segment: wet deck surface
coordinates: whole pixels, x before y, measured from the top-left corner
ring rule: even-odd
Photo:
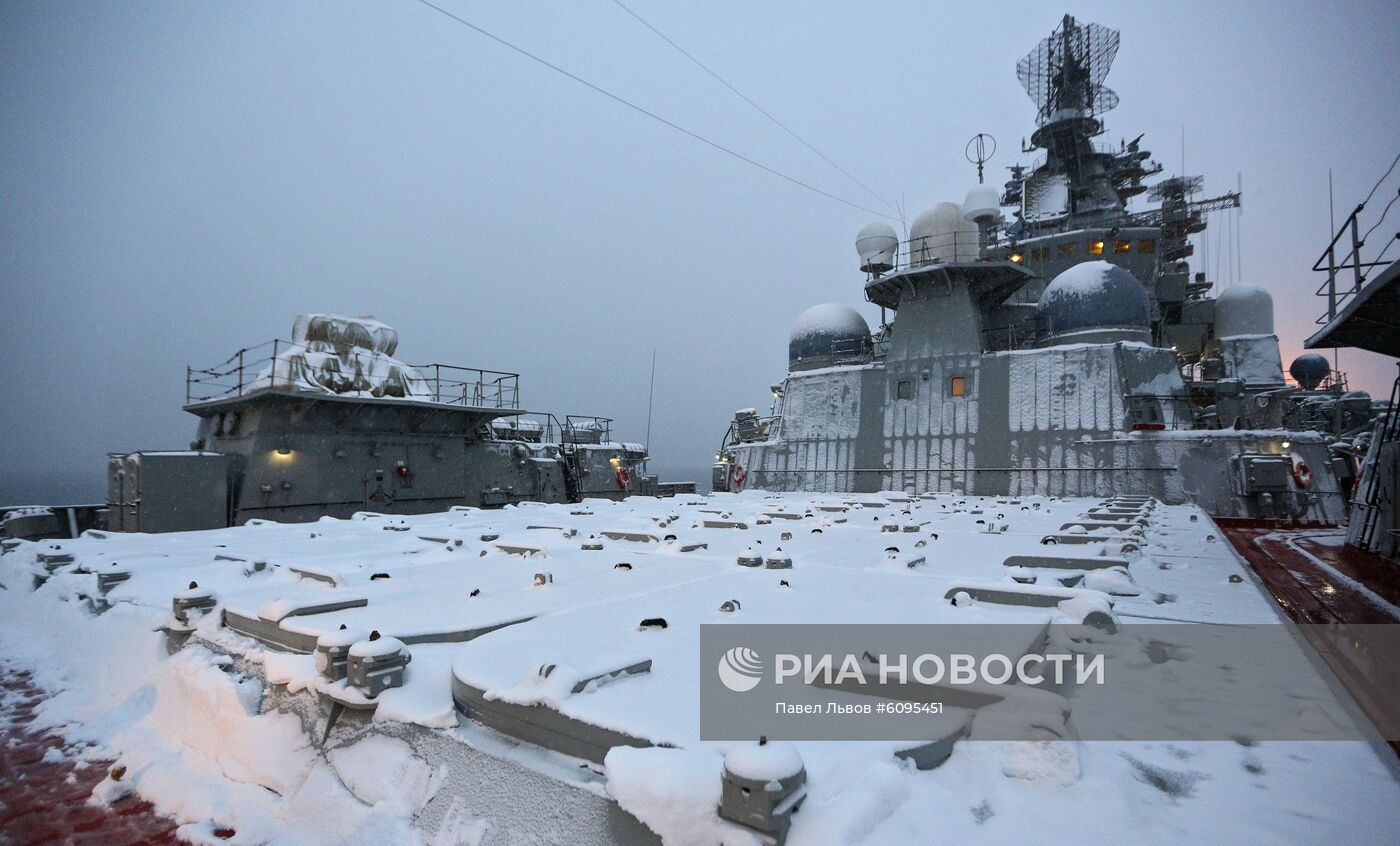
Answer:
[[[1288,529],[1245,522],[1218,521],[1223,533],[1246,560],[1288,616],[1297,623],[1330,624],[1395,624],[1400,622],[1400,564],[1343,544],[1344,529]],[[1309,638],[1327,663],[1351,693],[1363,711],[1375,718],[1388,707],[1379,701],[1371,680],[1375,673],[1400,674],[1400,656],[1368,650],[1363,643],[1352,643],[1353,649],[1336,649],[1337,644]],[[1400,757],[1400,740],[1387,743]]]
[[[44,693],[34,687],[28,673],[0,669],[0,846],[28,846],[32,844],[87,844],[107,846],[160,846],[185,842],[175,836],[176,823],[156,814],[152,805],[134,797],[124,798],[110,807],[86,804],[93,788],[106,777],[111,762],[81,762],[61,754],[67,744],[56,734],[30,728]]]
[[[1342,529],[1289,529],[1245,523],[1230,524],[1220,521],[1224,534],[1245,558],[1270,592],[1292,619],[1301,623],[1400,623],[1400,566],[1386,559],[1339,543],[1344,534]]]

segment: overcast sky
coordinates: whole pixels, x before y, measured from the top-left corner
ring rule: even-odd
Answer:
[[[808,304],[841,300],[877,315],[864,301],[852,238],[873,215],[814,194],[718,152],[536,65],[414,1],[238,3],[6,2],[0,12],[0,503],[102,496],[105,452],[186,446],[195,420],[182,411],[184,367],[214,364],[239,347],[288,334],[299,311],[373,314],[401,330],[400,358],[518,371],[528,408],[614,416],[622,439],[644,439],[651,349],[659,350],[652,452],[665,476],[694,475],[707,465],[735,407],[767,407],[768,386],[783,376],[788,327]],[[974,132],[990,132],[1000,144],[989,173],[1002,182],[1035,111],[1015,78],[1015,62],[1056,26],[1063,11],[1122,31],[1122,47],[1107,82],[1123,100],[1107,117],[1109,140],[1139,135],[1171,173],[1185,169],[1205,176],[1208,193],[1230,190],[1243,172],[1242,277],[1273,292],[1286,364],[1321,311],[1310,266],[1329,238],[1327,176],[1333,167],[1339,210],[1358,202],[1397,153],[1400,7],[1389,3],[1074,3],[831,3],[626,0],[631,7],[875,190],[914,214],[942,200],[960,200],[976,178],[962,151]],[[665,117],[781,171],[865,206],[878,203],[609,1],[531,2],[437,0],[459,15]],[[1388,396],[1393,363],[1343,352],[1354,385]]]

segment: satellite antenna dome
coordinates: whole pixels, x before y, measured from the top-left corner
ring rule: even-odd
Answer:
[[[910,227],[910,265],[919,265],[955,261],[974,261],[979,257],[979,234],[976,226],[965,218],[963,208],[958,203],[944,202],[919,215]]]
[[[1289,373],[1300,386],[1307,390],[1313,390],[1330,374],[1331,368],[1327,360],[1324,356],[1314,353],[1304,353],[1295,358],[1289,367]]]
[[[1077,264],[1060,273],[1045,289],[1037,306],[1037,320],[1054,341],[1073,339],[1091,342],[1110,342],[1122,340],[1146,340],[1150,335],[1150,305],[1146,289],[1132,273],[1121,267],[1102,260]]]
[[[1273,303],[1271,295],[1261,287],[1238,284],[1225,289],[1216,299],[1216,336],[1222,338],[1245,336],[1261,336],[1274,334]]]
[[[993,186],[983,183],[975,186],[968,192],[963,206],[965,210],[964,217],[968,221],[980,224],[994,222],[1002,218],[1002,214],[1000,206],[1000,195]]]
[[[800,315],[790,335],[789,350],[789,365],[791,370],[809,369],[827,366],[868,352],[871,344],[869,325],[861,314],[849,306],[835,302],[810,307]]]
[[[861,229],[857,236],[855,244],[860,257],[860,269],[868,273],[879,274],[892,269],[899,244],[898,234],[890,225],[882,222],[873,222]]]

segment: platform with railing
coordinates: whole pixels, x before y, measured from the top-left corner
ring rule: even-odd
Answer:
[[[203,368],[187,367],[185,405],[191,405],[235,399],[268,390],[278,389],[356,398],[416,401],[474,408],[513,410],[519,409],[519,374],[445,364],[404,365],[371,349],[320,342],[312,352],[336,363],[336,373],[344,378],[343,390],[312,386],[296,370],[307,365],[294,363],[294,354],[308,352],[307,346],[276,338],[265,343],[240,349],[216,365]],[[365,374],[392,374],[375,382]]]

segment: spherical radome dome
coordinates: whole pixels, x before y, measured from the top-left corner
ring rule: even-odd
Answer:
[[[1288,372],[1300,386],[1307,390],[1313,390],[1330,374],[1331,366],[1324,356],[1314,353],[1304,353],[1295,358],[1288,368]]]
[[[1113,264],[1100,260],[1077,264],[1060,273],[1045,289],[1038,303],[1037,312],[1045,330],[1057,336],[1088,330],[1120,328],[1143,331],[1150,329],[1150,306],[1146,289],[1130,271]]]
[[[790,335],[789,350],[789,361],[791,365],[803,360],[817,360],[815,367],[834,356],[851,355],[866,351],[870,342],[870,329],[864,317],[852,307],[835,302],[810,307],[800,315]]]
[[[979,184],[971,189],[968,193],[963,204],[965,220],[975,222],[985,220],[990,222],[1002,217],[999,192],[990,184]]]
[[[965,218],[963,208],[957,203],[943,202],[917,216],[910,227],[911,264],[915,265],[943,261],[971,261],[977,259],[979,250],[979,234],[976,225]]]
[[[1225,289],[1216,299],[1216,335],[1221,338],[1251,335],[1273,335],[1274,329],[1272,296],[1264,289],[1256,286],[1238,284]]]
[[[898,235],[891,225],[881,222],[873,222],[861,229],[857,236],[855,244],[860,257],[860,270],[870,273],[882,273],[893,268],[899,244]]]

